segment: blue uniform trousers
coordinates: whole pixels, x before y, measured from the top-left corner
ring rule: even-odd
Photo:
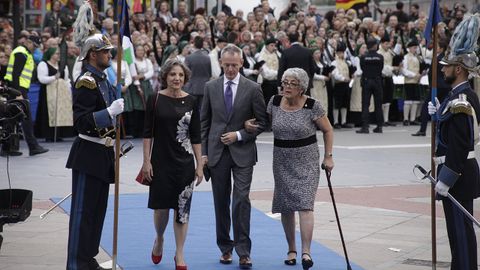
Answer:
[[[461,210],[448,199],[442,199],[446,222],[452,258],[451,270],[478,270],[477,261],[477,246],[475,232],[473,226],[473,222],[468,219]],[[473,215],[473,200],[458,200],[465,208],[469,212]]]
[[[94,258],[98,253],[103,225],[107,207],[109,188],[109,184],[96,177],[84,173],[74,169],[71,174],[73,174],[71,211],[69,225],[68,251],[67,264],[67,270],[86,270],[95,269],[97,264]]]

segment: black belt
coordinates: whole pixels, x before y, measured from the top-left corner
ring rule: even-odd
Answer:
[[[317,142],[317,140],[316,135],[312,135],[312,136],[305,138],[297,140],[283,140],[274,138],[274,146],[284,148],[294,148],[306,146]]]

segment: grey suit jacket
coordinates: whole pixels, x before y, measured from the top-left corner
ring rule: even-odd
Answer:
[[[202,50],[198,50],[191,54],[186,57],[185,62],[186,66],[191,70],[191,76],[188,82],[185,86],[185,91],[193,95],[203,95],[206,82],[212,77],[211,70],[211,61],[209,56]]]
[[[267,123],[266,109],[262,92],[260,86],[256,83],[240,75],[239,85],[234,99],[233,110],[229,117],[227,118],[224,100],[224,95],[223,76],[207,83],[205,87],[205,91],[201,113],[202,155],[208,155],[208,167],[214,167],[219,161],[225,146],[220,140],[221,135],[227,132],[232,132],[239,131],[243,141],[238,141],[228,146],[233,160],[238,167],[246,167],[253,166],[257,160],[257,156],[255,140],[257,135],[264,131]],[[259,126],[256,133],[247,133],[244,129],[244,122],[252,118],[256,118]]]

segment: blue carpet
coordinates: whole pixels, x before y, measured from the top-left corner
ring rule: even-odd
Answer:
[[[155,235],[153,224],[153,211],[147,208],[148,194],[123,194],[120,198],[118,249],[118,265],[127,270],[146,269],[175,269],[173,260],[175,249],[172,222],[173,211],[171,212],[169,224],[165,236],[164,254],[162,261],[159,265],[153,265],[150,257]],[[195,192],[193,198],[189,228],[185,249],[186,260],[189,270],[224,269],[238,269],[238,258],[235,253],[233,265],[221,265],[218,261],[220,253],[216,245],[213,200],[211,192]],[[287,246],[282,226],[280,222],[269,217],[259,210],[252,209],[251,221],[252,257],[254,269],[270,270],[277,269],[301,269],[301,263],[294,267],[284,265],[283,261],[286,257]],[[346,270],[346,265],[344,257],[316,242],[312,242],[312,257],[315,264],[313,269]],[[102,247],[111,255],[112,250],[113,228],[113,196],[110,196],[109,203],[101,243]],[[70,199],[61,205],[68,214],[70,207]],[[300,237],[297,232],[297,250],[301,250],[299,241]],[[352,264],[353,270],[363,270],[359,266]],[[301,262],[300,254],[296,262]]]

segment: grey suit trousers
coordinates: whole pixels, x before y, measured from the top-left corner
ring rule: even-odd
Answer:
[[[217,244],[222,254],[231,253],[234,247],[239,257],[244,256],[250,256],[251,247],[250,230],[250,221],[251,205],[249,195],[253,171],[253,166],[245,167],[238,167],[234,162],[229,151],[228,147],[225,147],[219,161],[215,166],[210,168],[215,209]],[[231,176],[233,172],[233,176],[232,215],[230,215],[230,197],[232,186]],[[230,228],[233,221],[233,230],[234,240],[232,241],[230,235]]]

